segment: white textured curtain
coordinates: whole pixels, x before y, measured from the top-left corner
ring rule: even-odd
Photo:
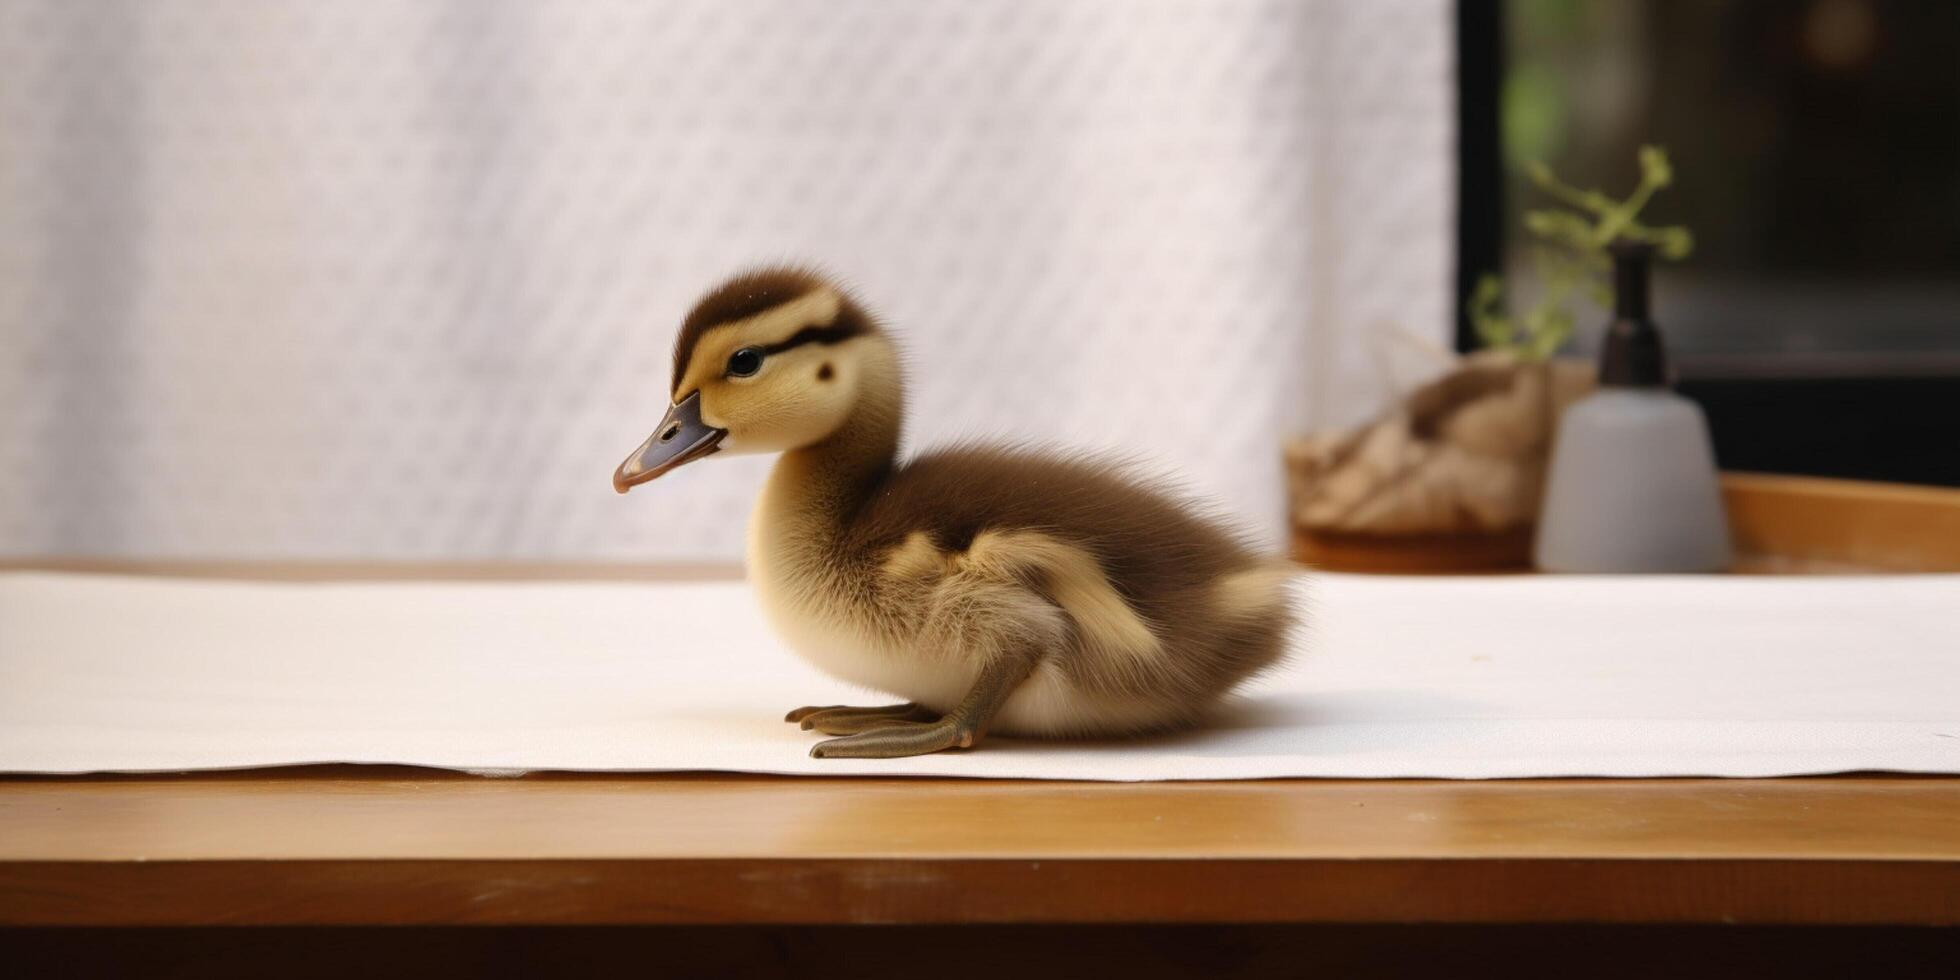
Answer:
[[[1134,451],[1238,512],[1277,543],[1283,525],[1279,440],[1286,430],[1355,420],[1384,395],[1369,349],[1387,322],[1441,341],[1448,333],[1454,144],[1450,17],[1446,0],[1191,0],[1075,2],[709,0],[641,3],[0,0],[0,553],[202,557],[734,559],[764,460],[710,460],[618,499],[607,476],[662,412],[673,328],[695,294],[741,265],[812,260],[847,277],[905,338],[913,374],[911,445],[990,434]]]

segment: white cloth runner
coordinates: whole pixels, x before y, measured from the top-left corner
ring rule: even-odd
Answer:
[[[1412,578],[1315,575],[1303,600],[1310,626],[1295,662],[1256,685],[1206,731],[1127,742],[1051,743],[994,739],[976,751],[900,760],[811,760],[805,753],[816,737],[780,721],[794,705],[886,701],[821,677],[786,651],[763,624],[743,584],[271,584],[17,573],[0,576],[0,770],[19,772],[206,769],[336,761],[416,764],[474,770],[720,770],[1126,780],[1285,777],[1759,776],[1857,770],[1960,772],[1960,576],[1841,578]]]

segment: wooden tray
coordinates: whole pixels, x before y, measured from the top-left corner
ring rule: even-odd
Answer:
[[[1733,572],[1757,574],[1960,571],[1960,489],[1778,475],[1729,473],[1721,479],[1736,558]],[[1482,535],[1379,536],[1317,533],[1295,528],[1291,552],[1297,560],[1325,570],[1376,573],[1425,574],[1529,570],[1530,530]]]

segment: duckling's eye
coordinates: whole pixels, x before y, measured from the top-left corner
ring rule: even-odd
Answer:
[[[731,377],[747,377],[755,375],[762,365],[764,355],[760,349],[751,347],[738,350],[729,356],[726,366],[726,374]]]

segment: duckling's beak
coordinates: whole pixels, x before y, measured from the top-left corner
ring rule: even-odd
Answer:
[[[649,481],[685,464],[716,452],[727,431],[704,424],[700,414],[699,395],[698,390],[670,407],[654,433],[619,466],[612,479],[615,490],[623,494],[636,485]]]

